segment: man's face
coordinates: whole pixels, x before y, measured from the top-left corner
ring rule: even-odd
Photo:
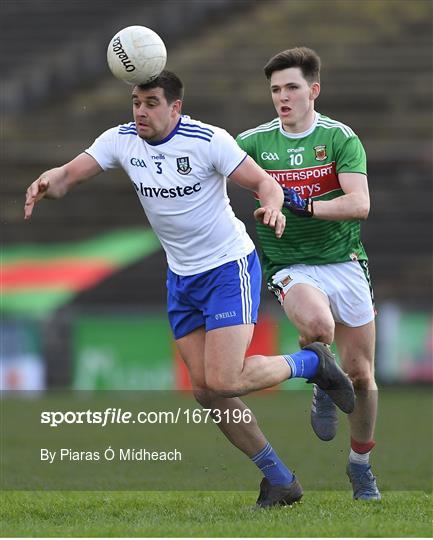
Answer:
[[[141,138],[154,142],[164,139],[175,127],[180,111],[181,105],[181,101],[177,100],[170,104],[168,104],[164,94],[164,89],[157,87],[142,91],[139,87],[135,86],[132,93],[133,114],[138,134]]]
[[[284,127],[287,131],[302,132],[305,124],[309,123],[311,114],[314,109],[314,101],[320,93],[320,87],[319,83],[315,82],[310,85],[304,77],[300,68],[294,67],[274,72],[271,76],[270,85],[273,103]]]

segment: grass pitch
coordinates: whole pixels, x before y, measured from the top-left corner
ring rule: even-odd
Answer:
[[[302,503],[293,506],[261,511],[252,509],[257,493],[247,492],[130,492],[126,493],[64,492],[13,492],[1,496],[2,536],[109,537],[280,537],[430,537],[432,533],[432,496],[423,492],[386,492],[380,502],[351,501],[350,492],[307,492]]]
[[[222,449],[228,449],[223,461],[228,474],[239,481],[239,485],[249,491],[208,491],[222,488],[217,483],[218,475],[205,477],[202,468],[196,471],[197,476],[204,479],[200,491],[135,491],[131,484],[130,491],[109,491],[101,484],[100,491],[58,491],[45,487],[43,491],[23,491],[13,487],[0,495],[0,534],[9,537],[296,537],[433,537],[432,472],[432,396],[428,388],[386,390],[381,392],[377,436],[378,445],[373,454],[373,466],[382,494],[382,502],[353,501],[350,486],[344,472],[348,449],[347,422],[341,418],[339,433],[333,443],[322,443],[315,438],[308,423],[310,392],[279,393],[270,400],[263,400],[260,412],[260,422],[274,446],[289,466],[295,467],[305,492],[302,502],[291,508],[285,507],[263,511],[253,508],[259,490],[251,491],[251,487],[259,484],[261,474],[223,439]],[[26,436],[21,427],[17,432],[17,453],[24,444]],[[7,460],[2,463],[3,472],[13,464]],[[276,418],[276,407],[285,414]],[[26,466],[21,459],[21,477]],[[96,484],[99,476],[92,474]],[[215,445],[214,457],[219,455]]]

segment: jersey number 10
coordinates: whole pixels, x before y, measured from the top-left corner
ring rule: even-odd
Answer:
[[[299,153],[297,154],[290,154],[289,157],[289,162],[291,166],[298,166],[302,164],[303,162],[303,155]]]

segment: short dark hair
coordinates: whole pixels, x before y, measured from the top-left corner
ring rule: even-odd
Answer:
[[[164,92],[165,97],[168,103],[171,103],[177,100],[183,100],[184,92],[184,87],[182,82],[178,76],[172,72],[165,70],[160,73],[160,75],[149,83],[137,85],[141,90],[147,90],[153,88],[162,88]]]
[[[312,49],[305,47],[297,47],[280,52],[272,57],[267,63],[264,68],[264,72],[267,79],[269,80],[274,72],[294,67],[299,67],[304,77],[310,85],[312,82],[320,82],[320,76],[321,60],[317,53]]]

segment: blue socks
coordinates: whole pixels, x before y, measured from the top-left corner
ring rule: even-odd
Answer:
[[[284,464],[279,458],[269,443],[267,443],[265,447],[257,454],[251,458],[252,460],[262,472],[268,480],[271,485],[288,485],[293,481],[294,475]]]
[[[317,371],[319,363],[319,357],[314,351],[307,349],[303,349],[291,355],[283,355],[284,358],[290,366],[292,373],[290,378],[304,378],[308,379],[314,376]]]

